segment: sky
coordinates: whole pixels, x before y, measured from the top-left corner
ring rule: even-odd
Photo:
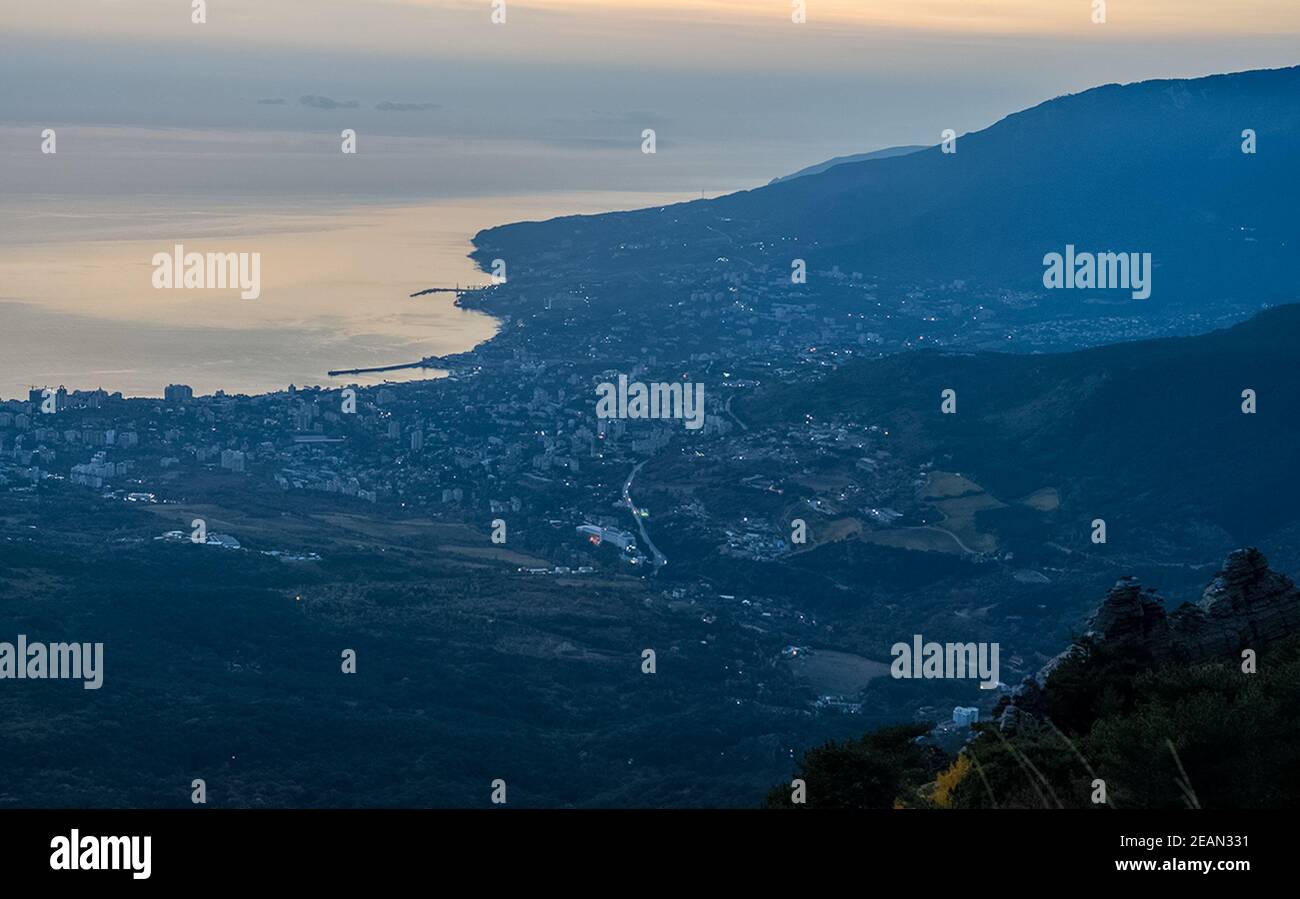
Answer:
[[[683,29],[722,27],[735,30],[765,30],[774,35],[792,23],[794,7],[802,5],[806,25],[822,31],[929,34],[1083,34],[1093,29],[1093,0],[808,0],[800,5],[793,0],[504,0],[506,23],[491,22],[495,0],[207,0],[209,40],[235,30],[246,40],[403,49],[434,47],[474,55],[461,38],[493,24],[519,25],[521,29],[495,32],[489,40],[533,48],[541,56],[580,49],[587,54],[601,49],[584,45],[587,33],[637,23],[636,38],[655,38],[654,29],[680,35]],[[1105,24],[1131,37],[1163,35],[1268,34],[1295,28],[1297,13],[1291,0],[1107,0]],[[3,22],[16,30],[62,35],[177,35],[189,28],[191,0],[63,0],[56,4],[35,0],[10,0]],[[538,33],[547,37],[543,43],[529,39]]]
[[[1104,24],[1093,24],[1092,0],[807,0],[807,24],[794,24],[790,0],[506,0],[506,24],[493,25],[491,0],[208,0],[206,24],[191,23],[191,0],[7,0],[0,5],[0,124],[226,130],[233,133],[217,149],[236,154],[249,132],[328,133],[347,127],[372,135],[452,141],[456,156],[485,159],[463,189],[509,193],[524,189],[726,190],[757,183],[832,156],[901,144],[934,143],[945,128],[969,132],[1036,102],[1103,83],[1291,65],[1300,60],[1300,2],[1281,0],[1110,0]],[[660,151],[655,172],[597,162],[603,151],[639,150],[642,129],[656,129]],[[409,145],[409,153],[440,155],[435,144]],[[274,188],[251,172],[251,191]]]

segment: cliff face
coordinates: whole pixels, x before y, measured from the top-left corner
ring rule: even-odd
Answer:
[[[1116,583],[1089,622],[1085,638],[1097,648],[1127,656],[1147,668],[1168,664],[1196,664],[1215,661],[1240,664],[1242,649],[1260,650],[1300,632],[1300,592],[1289,578],[1270,569],[1265,557],[1255,548],[1233,551],[1197,603],[1185,603],[1169,614],[1153,591],[1144,591],[1134,578],[1125,578]],[[1086,650],[1077,642],[1017,688],[998,720],[1004,729],[1013,729],[1038,708],[1043,691],[1061,662]]]
[[[1300,631],[1300,593],[1289,578],[1270,569],[1264,556],[1256,548],[1234,551],[1196,604],[1185,603],[1169,615],[1155,596],[1144,593],[1133,579],[1127,578],[1116,584],[1089,623],[1089,633],[1101,643],[1157,665],[1170,662],[1193,664],[1217,660],[1240,659],[1240,650],[1248,648],[1258,650]]]

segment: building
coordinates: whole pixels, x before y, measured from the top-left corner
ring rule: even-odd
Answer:
[[[953,710],[953,723],[959,727],[968,727],[977,722],[979,717],[979,712],[978,708],[972,707],[955,707]]]
[[[166,387],[164,393],[164,398],[166,403],[172,405],[186,404],[192,401],[193,397],[193,391],[191,387],[187,385],[172,384]]]
[[[235,472],[245,472],[245,453],[241,451],[231,450],[223,450],[221,456],[220,467]]]
[[[634,551],[636,547],[635,537],[630,533],[613,528],[585,524],[577,527],[576,531],[578,535],[585,536],[592,545],[599,545],[606,542],[610,543],[624,551]]]
[[[107,481],[119,474],[118,466],[111,462],[106,461],[105,452],[97,452],[90,462],[72,466],[69,477],[69,482],[83,486],[101,489]]]

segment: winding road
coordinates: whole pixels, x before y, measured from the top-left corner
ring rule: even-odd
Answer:
[[[622,498],[636,522],[642,539],[645,545],[651,552],[656,570],[667,564],[667,559],[654,544],[650,538],[644,525],[644,520],[641,516],[631,496],[631,487],[635,477],[648,460],[639,463],[635,466],[623,486]]]

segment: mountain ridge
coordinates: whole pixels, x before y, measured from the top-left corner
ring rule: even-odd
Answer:
[[[820,173],[836,166],[887,158],[913,153],[927,148],[927,145],[901,145],[868,152],[838,156],[810,166],[806,167],[784,176],[779,176],[769,181],[769,185],[791,180],[798,178]]]
[[[958,138],[953,155],[936,146],[903,156],[833,166],[826,171],[720,197],[650,209],[500,226],[476,234],[474,258],[483,266],[495,257],[512,257],[516,273],[538,263],[568,271],[599,255],[615,278],[677,270],[715,271],[734,256],[788,270],[791,258],[807,258],[810,268],[837,266],[908,284],[959,280],[1042,293],[1042,255],[1073,244],[1084,250],[1150,252],[1157,268],[1151,305],[1211,303],[1222,296],[1256,295],[1264,303],[1296,298],[1300,286],[1295,260],[1300,230],[1292,212],[1300,196],[1290,161],[1300,154],[1300,66],[1102,86],[1041,102]],[[1255,131],[1258,153],[1241,153],[1242,132]],[[584,253],[563,258],[552,251],[559,246],[584,247]]]

